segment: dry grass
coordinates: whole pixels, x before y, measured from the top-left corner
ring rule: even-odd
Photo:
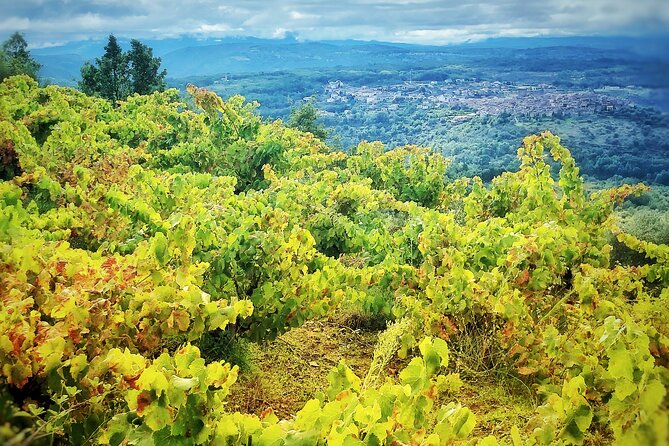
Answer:
[[[227,410],[258,414],[271,407],[280,419],[290,419],[308,400],[328,388],[327,376],[331,369],[342,360],[362,379],[366,377],[371,364],[380,331],[355,329],[342,325],[342,321],[324,319],[310,322],[281,336],[274,341],[262,345],[250,344],[245,355],[251,367],[241,372],[238,381],[232,389],[227,404]],[[500,367],[489,367],[496,364],[497,348],[480,340],[483,333],[469,333],[475,337],[467,342],[464,338],[457,339],[459,345],[452,345],[450,371],[459,372],[463,381],[463,386],[458,392],[440,396],[436,406],[454,401],[470,408],[477,417],[477,425],[472,436],[482,438],[488,435],[495,435],[500,439],[511,440],[508,436],[512,427],[517,426],[523,435],[529,435],[527,425],[540,403],[532,390],[524,383]],[[586,440],[586,445],[597,446],[609,443],[610,437],[607,432],[592,431]],[[385,374],[393,378],[408,360],[400,360],[395,356],[385,368]],[[465,358],[466,353],[477,357]]]
[[[308,322],[302,327],[295,329],[264,345],[251,345],[248,352],[251,368],[248,372],[241,373],[237,384],[233,386],[231,394],[228,398],[228,409],[259,414],[270,406],[280,418],[288,418],[295,414],[302,406],[318,392],[324,391],[327,387],[327,376],[331,368],[344,359],[349,367],[359,376],[364,377],[369,367],[378,332],[372,331],[355,330],[326,320]]]
[[[473,436],[484,437],[488,435],[494,435],[500,438],[507,436],[514,425],[518,427],[522,432],[528,421],[534,414],[536,406],[531,395],[529,395],[527,389],[517,383],[512,379],[505,378],[494,380],[492,375],[475,379],[463,379],[463,386],[458,393],[450,398],[470,408],[477,417],[477,424]]]

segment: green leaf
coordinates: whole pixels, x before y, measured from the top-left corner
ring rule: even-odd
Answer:
[[[590,425],[592,421],[593,417],[593,413],[591,408],[587,405],[581,405],[573,412],[574,420],[576,424],[581,432],[586,432]]]
[[[182,391],[186,391],[191,389],[199,385],[199,380],[197,377],[191,378],[183,378],[173,375],[170,379],[170,384],[176,389]]]
[[[633,375],[634,365],[628,351],[622,348],[617,348],[609,353],[609,357],[608,372],[613,379],[624,379],[629,381],[633,381]]]
[[[499,446],[499,442],[497,440],[495,436],[490,435],[485,437],[477,443],[477,446]]]
[[[354,413],[354,418],[356,422],[364,426],[371,425],[376,422],[381,418],[381,409],[378,403],[375,402],[372,406],[364,407],[363,405],[359,405],[356,409]]]
[[[659,380],[655,379],[648,383],[648,384],[640,396],[640,406],[647,416],[657,411],[661,406],[667,391],[663,385]]]
[[[157,431],[164,428],[166,426],[172,421],[169,409],[153,403],[145,410],[144,414],[143,419],[146,425],[154,431]]]
[[[568,442],[566,444],[571,444],[578,445],[583,443],[584,437],[584,433],[579,427],[575,420],[572,418],[566,425],[562,431],[561,438]]]
[[[412,393],[422,391],[427,382],[427,371],[423,359],[416,357],[411,360],[409,365],[399,374],[402,384],[410,386]]]
[[[295,422],[295,428],[305,431],[312,429],[318,421],[321,414],[321,402],[316,399],[311,399],[305,404],[301,410],[297,412]]]
[[[149,390],[153,390],[159,395],[166,391],[169,387],[169,383],[167,379],[163,373],[158,371],[155,368],[151,367],[143,371],[140,377],[137,381],[137,385],[139,389]]]
[[[161,232],[157,232],[153,238],[151,246],[151,251],[158,262],[162,267],[167,263],[169,259],[168,248],[168,242],[166,236]]]
[[[277,424],[268,426],[264,429],[262,433],[259,437],[257,442],[258,446],[274,446],[282,444],[283,437],[285,436],[285,432],[281,426]]]
[[[637,389],[637,385],[627,379],[619,378],[615,384],[615,397],[621,401],[633,394]]]
[[[426,338],[420,343],[419,348],[423,356],[428,376],[432,376],[439,371],[440,367],[448,364],[448,348],[444,340],[438,338],[433,341],[429,338]]]
[[[358,392],[360,391],[361,381],[350,368],[348,368],[343,360],[334,368],[333,368],[328,375],[328,381],[330,385],[328,389],[328,396],[330,400],[334,400],[337,395],[342,391],[347,390],[352,390]]]
[[[522,440],[519,428],[514,424],[511,429],[510,433],[512,441],[513,446],[523,446],[524,442]]]

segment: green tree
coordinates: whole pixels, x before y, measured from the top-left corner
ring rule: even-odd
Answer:
[[[319,122],[320,114],[319,110],[315,107],[313,99],[312,99],[293,109],[289,117],[288,126],[305,132],[309,132],[323,141],[330,134],[323,124]]]
[[[135,39],[131,40],[131,49],[128,54],[128,58],[130,63],[130,73],[132,80],[132,88],[133,92],[141,94],[149,94],[155,91],[162,91],[165,87],[165,82],[166,70],[159,71],[160,67],[161,59],[153,56],[153,52],[151,48]]]
[[[22,33],[16,32],[3,42],[0,52],[0,80],[6,77],[19,74],[25,74],[37,80],[37,73],[42,66],[33,59],[28,50],[28,45]]]
[[[81,75],[82,79],[79,82],[79,87],[81,91],[89,95],[93,95],[97,93],[99,71],[97,67],[89,62],[87,60],[81,68]]]
[[[4,51],[3,52],[1,48],[0,51],[0,81],[11,75],[11,70],[8,63],[7,63]]]
[[[102,96],[114,102],[124,99],[130,94],[130,81],[128,73],[129,65],[127,56],[122,50],[116,38],[110,34],[108,43],[105,49],[105,53],[102,58],[98,60],[99,70],[98,74],[100,82],[99,84],[101,96]]]
[[[78,85],[82,91],[91,95],[97,95],[115,103],[126,98],[132,93],[147,94],[164,89],[165,70],[160,71],[160,59],[153,56],[152,49],[137,40],[131,40],[131,48],[130,52],[124,52],[120,46],[115,36],[111,34],[103,56],[95,60],[95,65],[87,61],[81,68],[81,80]]]

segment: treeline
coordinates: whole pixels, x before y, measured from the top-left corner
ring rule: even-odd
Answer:
[[[108,36],[108,42],[104,49],[104,54],[92,63],[87,60],[81,68],[81,79],[78,83],[79,89],[87,94],[101,97],[115,104],[133,94],[149,94],[156,91],[162,91],[166,88],[165,79],[167,71],[161,68],[161,59],[153,56],[153,49],[135,39],[130,40],[131,50],[124,52],[113,34]],[[38,81],[41,66],[30,54],[28,50],[28,44],[22,33],[16,32],[2,44],[0,51],[0,81],[10,76],[24,74]]]
[[[38,72],[41,66],[38,62],[33,59],[28,50],[28,45],[23,35],[19,32],[15,32],[6,40],[2,44],[0,48],[0,81],[8,77],[15,75],[24,74],[29,76],[34,79],[38,79]]]
[[[160,70],[160,58],[154,57],[152,49],[135,39],[131,39],[131,49],[127,52],[123,51],[114,35],[110,35],[102,57],[96,59],[94,64],[87,61],[81,68],[81,79],[79,87],[84,93],[99,96],[109,100],[113,103],[123,100],[132,94],[147,94],[165,89],[166,70]]]

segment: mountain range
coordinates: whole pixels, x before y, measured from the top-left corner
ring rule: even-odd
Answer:
[[[415,60],[424,68],[426,64],[437,66],[450,58],[460,59],[470,57],[489,56],[508,57],[516,60],[520,53],[531,56],[533,48],[544,52],[566,47],[580,47],[588,50],[587,57],[624,57],[628,59],[665,59],[669,51],[669,37],[662,36],[657,38],[599,37],[499,38],[448,46],[435,46],[369,41],[346,40],[336,41],[300,41],[294,38],[276,39],[264,39],[249,37],[231,37],[220,39],[185,37],[142,41],[154,50],[154,54],[161,57],[163,67],[167,69],[169,78],[176,79],[230,73],[272,72],[285,70],[364,66],[388,67],[400,63],[405,66]],[[49,82],[65,85],[74,85],[79,78],[81,64],[88,60],[92,61],[103,54],[106,40],[85,40],[44,48],[32,49],[31,53],[43,66],[40,76]],[[129,48],[129,39],[118,39],[122,47]]]

